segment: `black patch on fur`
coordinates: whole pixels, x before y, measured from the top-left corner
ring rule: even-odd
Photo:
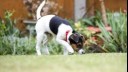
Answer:
[[[77,46],[77,48],[82,48],[83,46],[83,38],[80,34],[76,33],[72,34],[69,38],[70,44],[76,44]]]
[[[50,21],[50,28],[53,33],[56,34],[58,33],[58,29],[59,27],[62,23],[68,25],[70,25],[68,21],[57,16],[54,16]]]

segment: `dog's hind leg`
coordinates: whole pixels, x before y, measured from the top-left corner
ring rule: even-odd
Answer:
[[[47,55],[49,55],[50,54],[47,46],[48,42],[51,40],[51,36],[50,38],[49,36],[46,32],[44,35],[43,44],[43,53]]]
[[[41,44],[43,40],[44,33],[43,32],[41,33],[37,33],[36,40],[37,40],[36,43],[36,50],[38,55],[41,55]]]

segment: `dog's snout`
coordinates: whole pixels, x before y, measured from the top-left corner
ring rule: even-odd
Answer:
[[[85,54],[85,51],[83,51],[82,54]]]

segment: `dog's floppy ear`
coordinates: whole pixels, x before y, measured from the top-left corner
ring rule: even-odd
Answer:
[[[72,33],[76,33],[76,31],[74,29]]]
[[[85,37],[81,34],[79,35],[81,36],[83,43],[85,41]]]
[[[86,35],[82,35],[81,33],[81,37],[84,43],[87,39],[88,39]]]

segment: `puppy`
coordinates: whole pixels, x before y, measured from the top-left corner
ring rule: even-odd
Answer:
[[[36,50],[38,55],[41,55],[41,45],[42,43],[44,47],[43,49],[46,54],[50,54],[49,53],[47,45],[48,41],[52,40],[51,39],[51,37],[55,36],[56,41],[64,47],[64,55],[71,54],[75,53],[73,52],[75,51],[79,53],[79,54],[83,54],[86,52],[83,49],[83,40],[84,40],[83,36],[82,36],[78,33],[74,31],[72,27],[71,27],[69,22],[66,20],[54,15],[48,15],[41,17],[40,12],[42,8],[45,4],[46,1],[44,0],[40,5],[37,10],[37,22],[35,28],[37,34],[36,39],[37,40],[36,43]],[[70,44],[73,44],[77,46],[74,48],[72,48]]]

